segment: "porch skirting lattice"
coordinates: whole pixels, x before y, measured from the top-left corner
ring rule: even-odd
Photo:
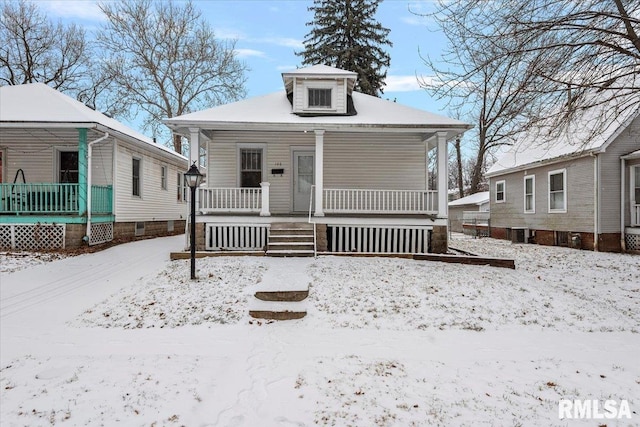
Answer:
[[[625,234],[625,242],[626,248],[627,250],[636,251],[640,251],[640,234],[632,234],[628,232],[626,233]]]
[[[268,241],[268,236],[269,224],[234,225],[228,224],[206,224],[205,245],[205,250],[264,250]]]
[[[113,240],[113,223],[110,222],[106,223],[91,223],[91,235],[89,245],[94,245],[109,242]]]
[[[387,226],[364,226],[342,225],[327,225],[327,236],[328,248],[330,252],[358,252],[381,253],[429,253],[429,247],[430,227]]]
[[[65,247],[65,230],[66,228],[64,224],[0,224],[0,249],[11,250],[38,250],[61,249]]]

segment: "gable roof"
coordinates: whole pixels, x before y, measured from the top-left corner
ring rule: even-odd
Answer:
[[[345,129],[362,130],[382,128],[424,130],[454,130],[459,133],[472,127],[461,121],[399,104],[372,96],[356,92],[352,94],[358,114],[350,116],[321,116],[307,117],[293,114],[291,106],[284,90],[270,94],[252,98],[164,120],[165,124],[174,129],[193,127],[200,127],[204,129],[237,129],[241,125],[243,129],[270,130],[283,130],[285,126],[290,130],[337,129]]]
[[[481,192],[478,192],[450,202],[448,204],[449,207],[455,206],[470,205],[481,205],[489,202],[489,191],[485,191]]]
[[[521,133],[515,139],[514,143],[489,169],[486,174],[487,177],[498,175],[522,168],[562,160],[566,158],[581,157],[594,153],[604,152],[610,143],[640,115],[640,103],[631,106],[618,115],[615,111],[615,99],[591,108],[566,127],[561,136],[549,143],[540,144],[538,137],[545,130],[540,128]],[[602,125],[602,129],[598,132],[594,132],[594,126]]]
[[[0,127],[45,127],[49,126],[78,127],[95,127],[102,131],[120,135],[129,141],[156,149],[186,160],[184,156],[168,148],[156,143],[151,139],[119,122],[48,86],[42,83],[32,83],[22,85],[4,86],[0,87]]]

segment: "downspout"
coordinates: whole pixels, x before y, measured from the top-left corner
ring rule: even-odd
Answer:
[[[621,184],[621,188],[620,217],[620,243],[622,252],[626,252],[625,229],[625,216],[626,212],[625,203],[625,185],[626,179],[625,172],[626,164],[625,159],[621,158],[621,173],[620,178]]]
[[[91,189],[92,185],[92,146],[97,143],[101,142],[109,137],[109,133],[105,132],[103,136],[87,144],[87,218],[86,233],[85,237],[87,244],[90,242],[91,234],[91,210],[92,208],[91,203],[92,193]]]
[[[600,181],[598,156],[599,155],[591,153],[594,159],[594,182],[593,186],[594,196],[594,245],[594,251],[598,251],[599,229],[599,183]]]

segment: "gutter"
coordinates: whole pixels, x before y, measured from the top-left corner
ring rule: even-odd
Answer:
[[[91,204],[92,196],[91,192],[92,184],[92,149],[93,145],[103,141],[109,137],[109,133],[105,132],[103,136],[87,144],[87,211],[87,218],[86,233],[85,238],[88,244],[90,242],[91,234],[91,211],[92,207]]]
[[[593,169],[594,177],[593,183],[594,199],[593,203],[594,205],[594,251],[598,251],[598,243],[599,237],[598,233],[599,229],[599,185],[600,179],[599,162],[599,158],[597,154],[591,153],[590,156],[592,156],[594,160],[594,171]]]
[[[621,185],[621,190],[620,197],[621,195],[620,204],[620,240],[621,250],[626,253],[625,228],[625,216],[626,212],[625,205],[625,182],[626,180],[625,173],[626,162],[623,156],[620,161],[621,161],[621,173],[620,177]]]

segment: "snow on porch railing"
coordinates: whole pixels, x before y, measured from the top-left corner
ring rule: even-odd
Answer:
[[[407,190],[383,190],[361,189],[324,189],[324,211],[328,213],[403,214],[437,214],[437,191]]]
[[[262,193],[261,188],[206,188],[200,187],[198,190],[199,211],[203,213],[226,212],[260,212],[262,205]]]

